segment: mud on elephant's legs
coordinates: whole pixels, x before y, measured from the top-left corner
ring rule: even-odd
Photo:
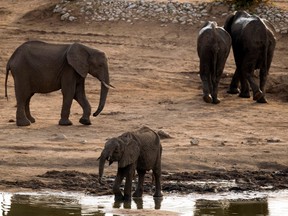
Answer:
[[[136,190],[133,194],[133,197],[142,197],[143,193],[144,176],[145,176],[146,172],[146,170],[137,170],[138,176],[138,182]]]
[[[125,177],[126,175],[124,190],[124,200],[126,201],[130,201],[131,199],[132,183],[133,178],[135,174],[135,169],[136,165],[137,164],[134,163],[130,164],[124,168],[123,168],[125,171]]]
[[[163,197],[161,183],[161,169],[162,168],[153,170],[153,173],[155,181],[155,192],[153,196],[154,197]]]
[[[113,188],[113,192],[115,201],[123,201],[124,199],[124,197],[122,193],[121,194],[120,186],[124,178],[124,174],[123,170],[119,168],[117,172],[116,178],[114,182]]]

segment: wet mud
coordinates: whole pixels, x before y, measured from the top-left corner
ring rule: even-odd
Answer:
[[[176,173],[163,173],[162,180],[162,189],[164,193],[177,193],[186,194],[195,192],[200,193],[215,193],[231,191],[237,192],[252,191],[270,191],[282,189],[288,189],[288,169],[273,172],[259,171],[248,171],[240,172],[236,171],[216,172],[196,172],[190,173],[186,172]],[[48,189],[64,191],[71,191],[84,192],[89,194],[102,195],[108,195],[112,194],[112,188],[115,176],[106,177],[102,184],[99,184],[98,179],[98,175],[79,172],[77,171],[59,171],[53,170],[40,175],[29,181],[11,181],[1,180],[0,184],[7,187],[22,188],[37,190],[44,189]],[[144,190],[146,194],[153,194],[153,188],[152,175],[147,174],[145,179]]]

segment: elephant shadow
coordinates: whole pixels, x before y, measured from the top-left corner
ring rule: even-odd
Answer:
[[[124,209],[131,209],[132,207],[132,200],[125,200],[123,201],[115,201],[113,205],[113,208],[119,208],[119,209],[123,206]],[[161,207],[161,206],[163,199],[162,197],[155,197],[153,198],[154,202],[154,208],[155,210],[159,210]],[[133,198],[133,202],[136,204],[136,208],[139,209],[143,209],[143,198],[141,197]]]

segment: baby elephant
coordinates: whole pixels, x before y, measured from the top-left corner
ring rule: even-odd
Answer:
[[[202,81],[203,87],[203,100],[208,103],[212,103],[217,104],[221,101],[217,98],[218,90],[218,86],[221,76],[223,72],[226,61],[230,51],[231,45],[231,38],[228,32],[225,31],[223,27],[218,27],[216,22],[208,21],[202,28],[199,32],[197,43],[197,47],[198,55],[200,59],[200,76]]]
[[[132,181],[136,168],[138,175],[138,183],[137,188],[132,197],[142,197],[143,191],[144,176],[146,172],[152,169],[155,181],[155,190],[154,197],[162,197],[161,188],[161,161],[162,147],[160,143],[160,139],[157,133],[147,127],[142,127],[141,129],[133,132],[126,132],[118,137],[109,139],[106,143],[104,148],[99,158],[100,159],[99,166],[99,181],[101,184],[101,179],[103,175],[104,165],[106,160],[109,161],[109,166],[116,160],[118,163],[118,169],[113,188],[113,192],[115,196],[115,200],[131,200],[131,195]],[[124,190],[124,197],[121,192],[120,187],[121,183],[124,178],[126,179]]]

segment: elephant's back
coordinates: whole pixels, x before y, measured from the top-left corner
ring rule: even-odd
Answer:
[[[139,140],[141,141],[141,145],[150,146],[154,146],[158,148],[159,148],[160,139],[159,138],[158,134],[154,131],[148,127],[145,126],[143,127],[137,131],[133,132],[134,136]]]
[[[154,168],[157,163],[159,162],[161,155],[160,149],[161,149],[160,139],[157,133],[155,132],[151,129],[147,127],[144,127],[139,130],[133,133],[133,135],[139,144],[140,148],[140,155],[138,161],[137,168],[140,169],[150,170]]]

